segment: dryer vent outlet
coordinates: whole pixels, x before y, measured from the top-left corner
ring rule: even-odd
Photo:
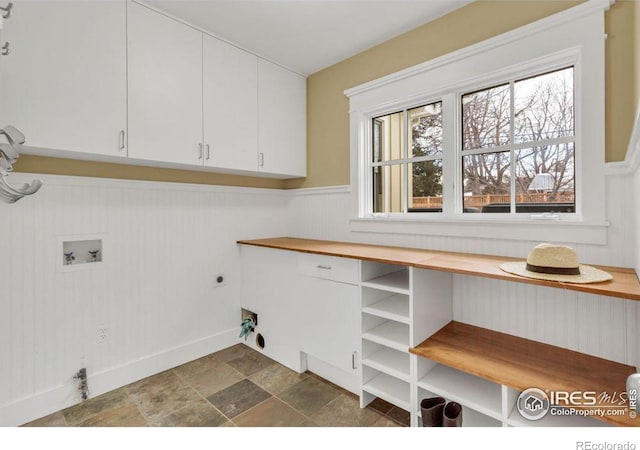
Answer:
[[[265,340],[262,334],[258,333],[256,339],[256,346],[261,349],[264,349],[265,345]]]

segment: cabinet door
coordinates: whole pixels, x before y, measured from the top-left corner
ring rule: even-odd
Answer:
[[[128,3],[128,84],[129,156],[138,159],[188,164],[202,164],[202,33],[190,27],[135,3]]]
[[[11,55],[3,56],[0,115],[0,126],[11,123],[25,134],[28,146],[101,155],[126,156],[126,149],[121,145],[123,134],[126,130],[126,4],[124,0],[91,2],[79,1],[30,1],[16,2],[10,18],[4,21],[3,39],[10,42]]]
[[[257,57],[251,54],[210,36],[204,34],[203,51],[203,77],[204,142],[207,146],[205,166],[251,171],[257,171],[257,128],[258,124],[257,109]]]
[[[264,173],[282,175],[290,177],[306,177],[306,78],[259,58],[258,63],[258,124],[259,171]]]
[[[304,308],[299,324],[302,351],[335,367],[351,373],[356,373],[358,361],[353,361],[354,353],[359,349],[360,335],[360,312],[359,289],[356,285],[346,284],[302,275],[301,286],[304,291]]]

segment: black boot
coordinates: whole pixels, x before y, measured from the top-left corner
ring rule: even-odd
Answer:
[[[420,403],[423,427],[441,427],[443,422],[443,411],[446,402],[444,398],[440,397],[425,398]]]
[[[459,403],[453,402],[448,402],[444,408],[443,415],[443,427],[462,427],[462,407]]]

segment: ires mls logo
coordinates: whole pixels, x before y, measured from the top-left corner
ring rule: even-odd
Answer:
[[[633,374],[627,381],[627,392],[565,391],[544,391],[538,388],[530,388],[524,391],[519,395],[516,405],[521,416],[529,420],[540,420],[547,415],[558,416],[592,416],[597,417],[620,416],[628,415],[631,419],[637,418],[638,404],[638,394],[640,390],[640,374]]]
[[[640,373],[636,373],[631,375],[627,378],[626,387],[629,403],[629,408],[631,411],[638,412],[638,394],[640,391]]]
[[[575,391],[571,392],[561,391],[552,391],[549,395],[551,404],[557,406],[569,407],[572,406],[595,406],[598,401],[598,396],[596,392],[592,391]]]
[[[536,388],[529,388],[521,393],[518,398],[516,405],[519,412],[523,417],[529,420],[539,420],[546,416],[550,407],[550,400],[546,393],[540,389]]]

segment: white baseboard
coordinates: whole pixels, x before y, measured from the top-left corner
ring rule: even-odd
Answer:
[[[361,395],[361,384],[358,374],[354,374],[348,373],[325,362],[311,356],[312,355],[307,355],[307,370],[359,396]]]
[[[96,373],[88,372],[88,384],[91,398],[185,363],[239,343],[239,328],[233,328],[199,340],[175,347],[166,350],[125,364]],[[45,416],[78,403],[77,393],[73,383],[68,383],[52,389],[30,396],[0,407],[0,426],[17,426]]]

